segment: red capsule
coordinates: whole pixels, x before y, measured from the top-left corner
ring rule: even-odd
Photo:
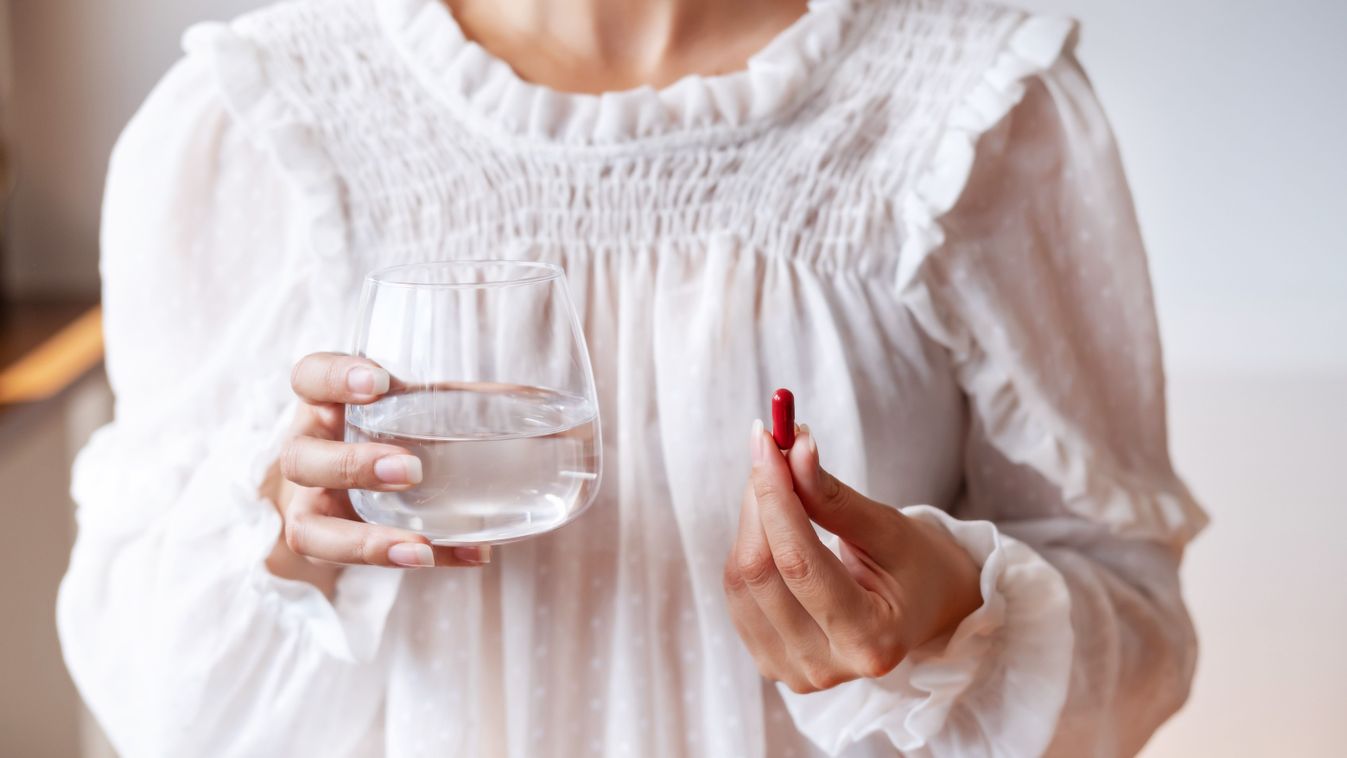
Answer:
[[[779,449],[788,450],[793,446],[795,439],[795,416],[794,397],[790,390],[781,388],[774,393],[772,400],[772,434]]]

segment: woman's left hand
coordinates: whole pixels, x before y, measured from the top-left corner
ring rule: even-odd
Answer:
[[[743,498],[737,541],[725,565],[724,584],[734,625],[766,678],[783,682],[796,692],[814,692],[862,677],[880,677],[892,670],[912,649],[949,632],[981,604],[978,565],[942,528],[907,517],[892,507],[865,498],[820,468],[817,444],[807,427],[801,427],[791,451],[779,452],[771,436],[757,422],[752,435],[753,472]],[[818,539],[812,521],[841,538],[840,559]]]

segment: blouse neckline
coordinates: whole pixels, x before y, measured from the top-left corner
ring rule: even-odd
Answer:
[[[379,14],[383,31],[422,84],[456,109],[493,132],[544,141],[589,144],[609,144],[683,133],[725,130],[746,126],[788,111],[814,91],[818,73],[840,51],[857,6],[857,0],[810,0],[805,13],[749,58],[744,68],[721,75],[688,75],[661,89],[646,85],[630,89],[593,94],[563,92],[522,79],[510,65],[467,37],[443,0],[379,0]]]

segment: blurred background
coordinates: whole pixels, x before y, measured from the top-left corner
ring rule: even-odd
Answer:
[[[1131,0],[1019,0],[1027,8],[1075,16],[1085,23],[1079,51],[1118,133],[1150,251],[1168,367],[1172,446],[1179,469],[1214,516],[1214,524],[1191,548],[1184,569],[1186,591],[1203,646],[1191,702],[1148,745],[1145,756],[1339,756],[1347,747],[1347,485],[1347,291],[1347,146],[1342,137],[1347,108],[1347,4],[1339,0]],[[14,530],[0,556],[0,597],[6,610],[0,638],[0,756],[108,756],[64,671],[54,631],[54,596],[73,534],[67,475],[72,454],[109,415],[110,399],[99,369],[97,235],[103,174],[117,132],[179,52],[179,34],[192,21],[227,18],[263,3],[252,0],[0,0],[0,194],[5,200],[0,258],[0,506]]]

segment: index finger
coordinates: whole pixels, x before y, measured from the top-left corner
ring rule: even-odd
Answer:
[[[793,482],[785,459],[760,425],[756,425],[753,443],[756,447],[752,478],[761,521],[779,573],[799,602],[832,639],[838,632],[854,630],[868,619],[869,603],[866,590],[855,581],[837,556],[822,543],[793,488]]]
[[[307,403],[355,403],[360,404],[372,402],[388,392],[391,382],[390,374],[377,364],[367,359],[340,353],[312,353],[296,362],[291,375],[292,390]]]
[[[389,526],[370,524],[333,515],[323,502],[322,490],[306,489],[291,502],[285,517],[285,542],[292,552],[314,560],[343,564],[362,564],[404,568],[456,566],[480,566],[490,561],[490,546],[450,546],[434,545],[423,535]]]

